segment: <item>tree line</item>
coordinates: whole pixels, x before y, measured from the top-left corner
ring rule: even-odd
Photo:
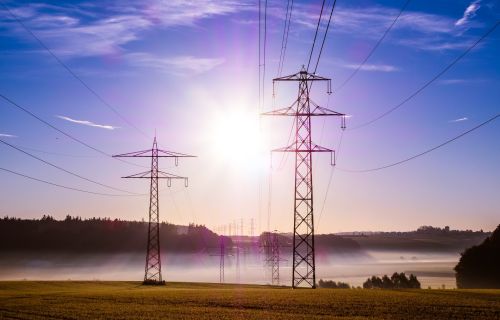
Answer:
[[[368,278],[363,284],[363,288],[368,289],[376,289],[374,288],[383,289],[420,289],[421,285],[416,276],[411,273],[408,278],[405,273],[399,273],[395,272],[390,278],[386,274],[382,278],[375,276]]]
[[[29,251],[44,252],[56,252],[79,253],[143,252],[146,248],[148,223],[143,221],[126,221],[117,219],[101,218],[83,219],[79,217],[68,216],[63,220],[57,220],[47,214],[40,219],[31,220],[6,217],[0,220],[0,252],[25,252]],[[163,221],[160,225],[161,250],[173,252],[186,253],[212,250],[219,246],[219,236],[204,226],[192,224],[186,227],[180,232],[178,227]],[[230,243],[231,239],[226,239],[226,243]]]

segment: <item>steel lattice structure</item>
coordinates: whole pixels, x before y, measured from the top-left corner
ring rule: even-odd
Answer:
[[[224,240],[224,236],[222,234],[220,237],[220,256],[219,281],[221,284],[225,283],[225,257],[226,253]]]
[[[280,285],[280,261],[287,261],[286,259],[282,259],[280,255],[281,251],[281,248],[287,246],[281,243],[279,234],[277,230],[272,232],[268,232],[264,234],[265,239],[262,245],[264,247],[266,256],[265,262],[267,267],[269,267],[271,271],[271,285]]]
[[[272,245],[271,249],[272,255],[272,264],[271,268],[272,280],[272,285],[280,285],[280,260],[281,262],[280,255],[280,249],[279,236],[277,232],[273,232],[272,237],[271,243]]]
[[[225,239],[226,241],[226,236],[224,236],[225,232],[225,225],[224,227],[220,227],[218,231],[219,233],[219,253],[213,254],[210,255],[213,256],[218,256],[219,258],[219,283],[223,284],[224,282],[225,284],[225,258],[226,256],[230,256],[227,251],[226,246]]]
[[[310,73],[303,68],[300,72],[291,75],[273,79],[273,86],[276,82],[287,81],[294,81],[299,83],[298,99],[289,107],[265,113],[263,115],[286,116],[293,116],[295,121],[295,141],[289,146],[273,150],[279,152],[295,152],[295,177],[294,210],[292,287],[306,286],[316,288],[314,239],[313,192],[312,154],[316,152],[328,152],[331,156],[331,164],[335,165],[335,151],[318,145],[312,142],[311,134],[312,130],[311,117],[328,116],[340,116],[342,120],[341,128],[345,129],[345,114],[330,110],[314,103],[310,98],[311,85],[315,82],[324,80],[327,84],[327,92],[331,94],[331,79],[326,78]]]
[[[160,243],[159,194],[159,179],[167,179],[167,184],[170,188],[172,179],[184,179],[186,188],[188,185],[188,178],[175,175],[159,170],[158,160],[162,157],[175,159],[175,164],[178,165],[178,158],[185,157],[193,157],[195,156],[180,153],[162,150],[158,149],[156,137],[155,136],[152,149],[123,154],[115,155],[112,157],[126,157],[137,158],[146,157],[151,158],[151,170],[121,178],[127,178],[150,179],[150,194],[149,215],[148,234],[147,249],[145,269],[144,284],[163,284],[166,282],[162,279],[161,266]]]

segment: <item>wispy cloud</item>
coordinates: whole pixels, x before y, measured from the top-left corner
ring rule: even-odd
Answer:
[[[189,56],[161,57],[147,53],[139,52],[126,54],[125,59],[132,65],[138,67],[151,68],[167,74],[185,75],[190,74],[200,74],[208,71],[225,62],[223,58],[204,58]]]
[[[113,55],[127,51],[124,46],[129,43],[140,39],[143,33],[152,29],[186,26],[195,26],[198,21],[216,16],[230,14],[247,8],[247,4],[229,0],[204,0],[192,1],[170,0],[168,1],[121,1],[117,3],[96,6],[91,4],[83,5],[79,8],[53,5],[31,4],[16,6],[12,6],[11,11],[23,20],[23,22],[57,54],[69,57],[79,57],[105,55]],[[23,37],[29,36],[6,11],[0,9],[0,13],[7,19],[0,21],[0,25]]]
[[[450,123],[454,123],[458,122],[467,121],[468,119],[467,117],[463,117],[461,118],[460,118],[448,121]]]
[[[471,19],[475,17],[480,7],[480,4],[481,0],[476,0],[469,5],[464,12],[463,17],[458,20],[455,22],[455,26],[462,26],[467,24]]]
[[[485,79],[478,78],[472,79],[468,78],[466,79],[458,78],[454,78],[452,79],[444,79],[439,81],[438,83],[443,85],[447,85],[472,84],[482,83],[488,81]]]
[[[445,51],[458,50],[468,47],[473,39],[456,28],[456,19],[443,15],[417,11],[405,11],[400,17],[385,41],[419,50],[434,51]],[[335,12],[333,22],[335,27],[331,29],[332,33],[347,34],[354,37],[368,38],[374,41],[378,40],[399,12],[399,8],[383,7],[385,6],[362,7],[338,6]],[[317,8],[309,4],[297,4],[297,9],[294,13],[294,25],[308,29],[315,29],[317,22]],[[481,23],[468,23],[468,27],[482,27]],[[280,11],[270,11],[277,18],[281,15]]]
[[[56,117],[64,120],[70,122],[82,125],[99,128],[110,130],[114,130],[118,128],[118,127],[113,126],[109,125],[105,125],[97,124],[93,122],[86,120],[79,120],[73,119],[69,117],[65,116],[57,115]]]
[[[391,65],[375,64],[365,64],[359,68],[361,71],[380,72],[395,72],[400,70],[396,67]],[[353,64],[345,64],[344,67],[351,69],[357,69],[359,65]]]
[[[1,133],[0,132],[0,137],[12,138],[16,138],[17,136],[9,134]]]
[[[378,38],[387,28],[392,22],[394,18],[398,13],[400,9],[380,6],[374,7],[339,7],[336,9],[333,22],[335,26],[331,32],[345,33],[364,36],[368,35]],[[450,33],[453,29],[454,20],[447,17],[428,13],[413,11],[408,11],[402,14],[394,28],[399,30],[405,29],[420,33],[432,34],[439,33]],[[317,20],[317,10],[310,5],[303,4],[299,4],[296,13],[294,10],[294,22],[306,27],[316,28]]]

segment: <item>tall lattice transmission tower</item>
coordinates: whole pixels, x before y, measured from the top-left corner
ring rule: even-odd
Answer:
[[[158,149],[156,135],[154,138],[152,149],[116,155],[112,157],[151,158],[151,169],[144,172],[128,176],[121,178],[127,178],[150,179],[150,193],[149,216],[148,234],[146,259],[144,280],[143,284],[164,284],[165,282],[162,277],[161,267],[160,244],[159,193],[159,179],[167,179],[167,184],[170,188],[172,179],[183,179],[186,187],[188,186],[188,178],[179,176],[159,170],[159,158],[174,158],[176,167],[178,164],[178,158],[193,157],[195,156],[175,152]]]
[[[273,86],[278,82],[296,81],[299,85],[298,97],[291,106],[266,113],[263,115],[290,116],[295,117],[295,138],[291,145],[273,150],[277,152],[290,152],[295,153],[295,176],[293,244],[292,287],[306,286],[316,288],[314,236],[313,195],[312,154],[316,152],[326,152],[331,154],[331,164],[335,165],[335,151],[318,145],[312,142],[312,128],[311,117],[328,116],[340,116],[342,120],[341,128],[345,129],[345,114],[330,110],[319,106],[310,99],[310,92],[312,83],[322,81],[327,83],[327,93],[331,94],[331,79],[325,78],[309,72],[303,67],[300,72],[290,75],[273,79]]]

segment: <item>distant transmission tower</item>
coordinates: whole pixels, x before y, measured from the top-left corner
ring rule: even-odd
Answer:
[[[236,283],[240,283],[241,279],[241,273],[240,256],[240,252],[239,243],[238,243],[236,244],[235,244],[234,248],[236,252]]]
[[[310,92],[313,81],[327,81],[327,92],[331,94],[331,80],[308,72],[303,66],[301,71],[295,74],[273,79],[273,85],[279,81],[295,81],[299,83],[298,99],[289,107],[265,113],[263,115],[290,116],[295,117],[295,140],[291,145],[272,151],[283,152],[295,152],[295,178],[293,256],[292,287],[306,286],[316,288],[314,237],[312,161],[312,152],[328,152],[331,156],[331,164],[335,165],[335,151],[312,143],[311,134],[312,128],[311,117],[324,116],[342,116],[342,129],[345,129],[345,114],[339,113],[320,106],[310,100]]]
[[[219,250],[220,250],[218,254],[212,254],[212,256],[219,256],[219,281],[221,284],[225,283],[225,256],[228,255],[226,251],[225,239],[226,237],[224,236],[225,230],[225,226],[219,228],[219,230],[220,235],[219,236]]]
[[[253,239],[254,235],[254,218],[251,218],[250,227],[250,235]]]
[[[280,250],[279,235],[276,230],[272,233],[271,244],[271,251],[272,255],[271,260],[271,267],[272,285],[280,285],[280,275],[279,270],[280,264],[279,266],[280,260]]]
[[[225,259],[226,251],[225,253],[224,235],[221,235],[220,238],[220,265],[219,274],[220,282],[222,285],[225,281],[224,277],[225,269]]]
[[[279,232],[276,230],[272,232],[268,232],[265,236],[264,244],[266,256],[266,265],[270,268],[271,272],[271,285],[280,285],[280,262],[287,260],[280,258],[280,248],[284,246],[280,241]]]
[[[150,179],[150,194],[149,217],[148,235],[146,261],[145,269],[144,284],[163,284],[166,282],[162,279],[161,268],[160,245],[160,230],[159,207],[159,194],[158,179],[167,179],[167,184],[170,188],[172,179],[184,179],[186,188],[188,185],[188,178],[179,176],[164,172],[159,170],[158,163],[158,159],[162,157],[175,159],[175,164],[178,165],[178,158],[189,157],[195,157],[190,155],[158,149],[156,137],[155,135],[152,149],[123,154],[115,155],[112,157],[126,157],[137,158],[146,157],[151,158],[151,170],[141,173],[124,177],[122,178],[129,178]]]

